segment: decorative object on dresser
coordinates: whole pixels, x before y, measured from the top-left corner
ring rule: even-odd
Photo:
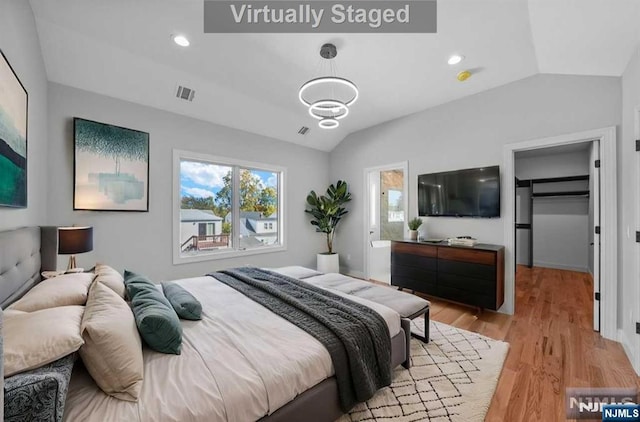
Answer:
[[[0,99],[0,206],[23,208],[27,206],[27,132],[28,110],[28,94],[8,60],[0,50]]]
[[[75,255],[77,254],[89,252],[93,250],[93,227],[58,227],[58,254],[65,255],[70,255],[66,272],[82,272],[84,269],[76,267],[76,262]]]
[[[423,222],[422,221],[419,217],[415,217],[408,222],[409,231],[410,235],[410,239],[416,241],[418,240],[418,230],[420,226],[421,226]]]
[[[125,211],[135,211],[148,212],[149,198],[149,133],[78,118],[74,118],[74,210]]]
[[[474,247],[456,247],[445,243],[435,244],[427,244],[410,241],[393,241],[391,249],[391,284],[393,285],[461,303],[488,309],[497,310],[504,303],[504,247],[499,245],[478,244]]]
[[[452,246],[461,246],[472,247],[476,245],[478,243],[476,239],[472,237],[468,236],[458,236],[460,237],[451,238],[447,239],[447,243]]]
[[[317,270],[326,273],[339,273],[339,255],[333,252],[333,242],[336,228],[342,217],[348,213],[348,210],[342,206],[351,200],[351,194],[348,190],[348,184],[340,179],[335,185],[331,184],[328,188],[325,195],[318,196],[315,191],[311,191],[307,197],[307,203],[310,207],[304,211],[312,216],[311,224],[316,227],[316,232],[325,233],[326,237],[328,252],[317,255]]]

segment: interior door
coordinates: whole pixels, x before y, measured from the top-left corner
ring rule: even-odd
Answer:
[[[590,175],[591,175],[590,188],[590,193],[592,200],[593,227],[591,227],[593,235],[593,282],[594,290],[593,313],[593,326],[595,331],[600,331],[600,313],[601,309],[600,304],[600,266],[601,254],[600,231],[600,167],[595,163],[599,163],[599,141],[594,141],[591,146]]]
[[[368,171],[368,243],[367,247],[368,263],[367,278],[390,284],[391,258],[391,240],[403,239],[406,227],[406,190],[405,169],[402,167],[377,169]]]

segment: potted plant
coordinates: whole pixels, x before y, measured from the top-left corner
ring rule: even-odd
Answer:
[[[347,214],[348,210],[342,206],[351,200],[351,194],[348,190],[348,186],[346,182],[339,180],[335,185],[331,184],[328,188],[325,195],[318,196],[314,191],[310,192],[306,199],[308,208],[304,211],[312,216],[311,224],[316,227],[316,232],[320,232],[326,234],[327,247],[328,251],[317,255],[317,267],[318,271],[326,273],[332,272],[336,273],[339,272],[339,255],[333,252],[333,243],[336,229],[343,216]]]
[[[415,217],[408,222],[409,231],[410,235],[410,239],[415,241],[418,240],[418,230],[420,226],[421,226],[423,222],[419,217]]]

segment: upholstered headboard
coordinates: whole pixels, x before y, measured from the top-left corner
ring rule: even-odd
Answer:
[[[0,232],[0,307],[4,308],[19,298],[41,280],[40,273],[44,270],[55,270],[57,257],[57,227],[25,227],[12,230]]]

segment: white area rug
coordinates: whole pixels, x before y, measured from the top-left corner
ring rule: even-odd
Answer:
[[[358,404],[349,414],[340,418],[338,422],[363,421],[384,421],[405,422],[428,421],[483,421],[494,393],[509,347],[508,343],[498,341],[444,324],[431,321],[430,326],[431,340],[427,345],[413,337],[411,341],[412,366],[409,371],[400,366],[395,370],[391,386],[382,389],[371,399],[365,403]],[[412,321],[412,332],[424,334],[424,321],[420,318]]]

